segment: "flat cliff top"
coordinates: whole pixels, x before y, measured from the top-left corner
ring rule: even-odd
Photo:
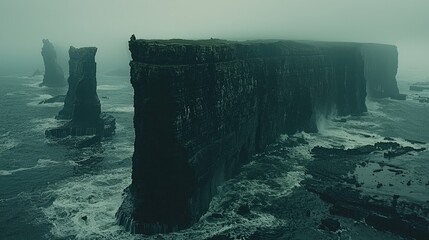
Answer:
[[[384,49],[389,51],[397,46],[384,44],[345,42],[300,41],[280,40],[262,40],[240,41],[232,41],[217,39],[195,40],[176,39],[164,40],[157,40],[135,39],[133,36],[129,42],[129,46],[132,56],[133,61],[149,64],[158,65],[172,65],[203,64],[221,62],[235,61],[256,58],[272,58],[290,56],[300,56],[319,55],[328,50],[328,51],[341,49],[349,51],[361,51],[362,48],[369,48]]]
[[[297,55],[317,55],[321,54],[318,48],[309,44],[292,41],[279,40],[231,41],[217,39],[197,40],[185,40],[181,39],[161,40],[130,39],[129,46],[132,56],[133,61],[150,64],[163,65],[205,64],[206,63],[234,61],[255,58],[268,58]]]
[[[69,53],[70,59],[85,60],[94,60],[94,61],[97,50],[97,48],[95,47],[88,47],[76,48],[72,46],[71,46],[69,50]]]

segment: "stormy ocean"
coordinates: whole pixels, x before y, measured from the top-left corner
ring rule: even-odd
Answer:
[[[116,118],[117,128],[113,138],[104,140],[100,145],[84,148],[77,148],[45,138],[44,130],[62,123],[54,117],[62,107],[61,103],[38,104],[54,95],[65,94],[66,89],[53,89],[39,86],[40,78],[10,76],[0,77],[0,239],[402,239],[401,233],[394,234],[389,231],[381,231],[366,223],[340,214],[331,217],[342,226],[332,231],[327,231],[320,227],[321,221],[329,215],[334,204],[317,195],[321,184],[329,184],[328,177],[336,183],[352,179],[356,180],[349,187],[360,194],[376,200],[396,197],[398,204],[402,201],[416,205],[421,209],[429,208],[429,151],[412,152],[390,159],[384,158],[383,151],[375,151],[368,154],[347,157],[341,156],[323,160],[315,158],[310,151],[317,146],[351,149],[380,142],[393,142],[418,149],[429,148],[429,129],[426,124],[429,117],[428,103],[419,103],[416,94],[408,91],[408,82],[397,82],[401,92],[409,95],[406,101],[386,99],[367,99],[368,112],[362,116],[330,117],[318,120],[319,133],[297,133],[293,135],[283,135],[263,153],[253,156],[251,162],[243,167],[239,175],[225,183],[211,203],[209,211],[190,229],[163,235],[146,236],[130,234],[116,223],[115,214],[123,199],[123,191],[131,182],[131,161],[134,140],[133,117],[133,91],[128,77],[97,76],[97,90],[102,106],[102,111],[110,113]],[[429,97],[429,90],[417,95]],[[316,165],[321,161],[323,166]]]

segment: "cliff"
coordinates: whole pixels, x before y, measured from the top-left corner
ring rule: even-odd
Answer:
[[[43,58],[45,69],[45,71],[43,81],[40,85],[51,87],[62,87],[66,85],[66,84],[63,71],[57,62],[57,57],[55,49],[52,43],[47,39],[43,39],[43,45],[41,53]]]
[[[365,67],[365,77],[367,81],[367,91],[369,96],[375,98],[382,98],[387,97],[398,98],[402,98],[399,92],[397,85],[396,77],[398,66],[398,54],[397,47],[392,45],[376,44],[372,44],[362,44],[362,53],[364,57]]]
[[[110,136],[114,133],[115,127],[115,119],[111,116],[105,114],[101,114],[101,105],[96,90],[97,85],[96,76],[96,68],[95,55],[98,48],[92,47],[78,48],[70,47],[69,52],[70,57],[69,64],[70,75],[68,79],[69,87],[64,103],[64,107],[59,113],[57,118],[62,119],[72,119],[66,124],[58,128],[49,129],[45,132],[46,136],[60,137],[80,135],[93,135]]]
[[[318,118],[336,110],[341,115],[365,113],[366,82],[364,75],[364,65],[360,44],[318,45],[287,41],[247,42],[231,42],[219,40],[192,41],[182,40],[156,41],[136,40],[132,36],[129,46],[132,55],[131,68],[131,80],[134,90],[134,105],[135,149],[133,157],[132,184],[127,190],[127,196],[117,214],[118,222],[133,232],[150,234],[186,228],[204,214],[218,186],[233,176],[252,154],[262,151],[266,145],[274,141],[280,133],[293,133],[297,131],[317,131],[316,122]]]

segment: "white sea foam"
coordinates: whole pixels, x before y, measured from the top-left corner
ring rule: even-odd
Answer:
[[[134,107],[132,106],[123,106],[119,107],[113,107],[106,110],[107,112],[111,112],[126,113],[130,113],[134,112]]]
[[[48,103],[40,104],[40,102],[51,98],[54,96],[47,94],[42,94],[36,97],[31,99],[31,102],[27,103],[27,106],[38,107],[59,107],[65,105],[63,104],[65,103],[61,102]]]
[[[21,95],[21,96],[25,95],[29,95],[29,92],[25,91],[13,91],[15,92],[11,92],[4,94],[7,96],[12,96]]]
[[[26,83],[22,84],[27,87],[36,88],[46,88],[48,87],[41,85],[43,86],[39,85],[42,84],[42,81],[38,82]],[[32,79],[41,80],[43,79],[31,78],[30,77],[24,78],[23,76],[23,79]]]
[[[13,174],[19,172],[35,169],[44,168],[54,165],[58,164],[59,162],[51,160],[52,159],[39,159],[36,165],[32,167],[27,167],[10,170],[0,170],[0,176],[12,175]]]
[[[10,131],[7,132],[0,135],[0,153],[11,149],[17,146],[18,146],[19,142],[17,140],[10,137]]]
[[[131,183],[131,172],[129,168],[120,168],[112,170],[106,171],[96,175],[83,175],[58,183],[48,192],[55,197],[54,202],[48,207],[41,209],[47,220],[52,225],[51,234],[56,238],[91,239],[133,239],[134,236],[125,232],[116,222],[115,214],[123,200],[122,192]]]
[[[122,89],[126,87],[125,85],[111,85],[105,84],[103,85],[99,85],[97,86],[97,90],[118,90]]]
[[[30,121],[33,127],[34,128],[31,128],[32,131],[40,133],[44,133],[46,129],[57,127],[64,123],[64,121],[62,120],[58,120],[53,117],[49,118],[37,119],[33,119]]]

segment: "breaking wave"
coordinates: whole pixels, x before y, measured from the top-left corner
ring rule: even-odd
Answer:
[[[0,176],[12,175],[13,174],[17,172],[20,172],[35,169],[41,168],[45,168],[50,166],[58,164],[58,162],[50,159],[39,159],[36,165],[32,167],[27,167],[10,170],[0,170]]]

